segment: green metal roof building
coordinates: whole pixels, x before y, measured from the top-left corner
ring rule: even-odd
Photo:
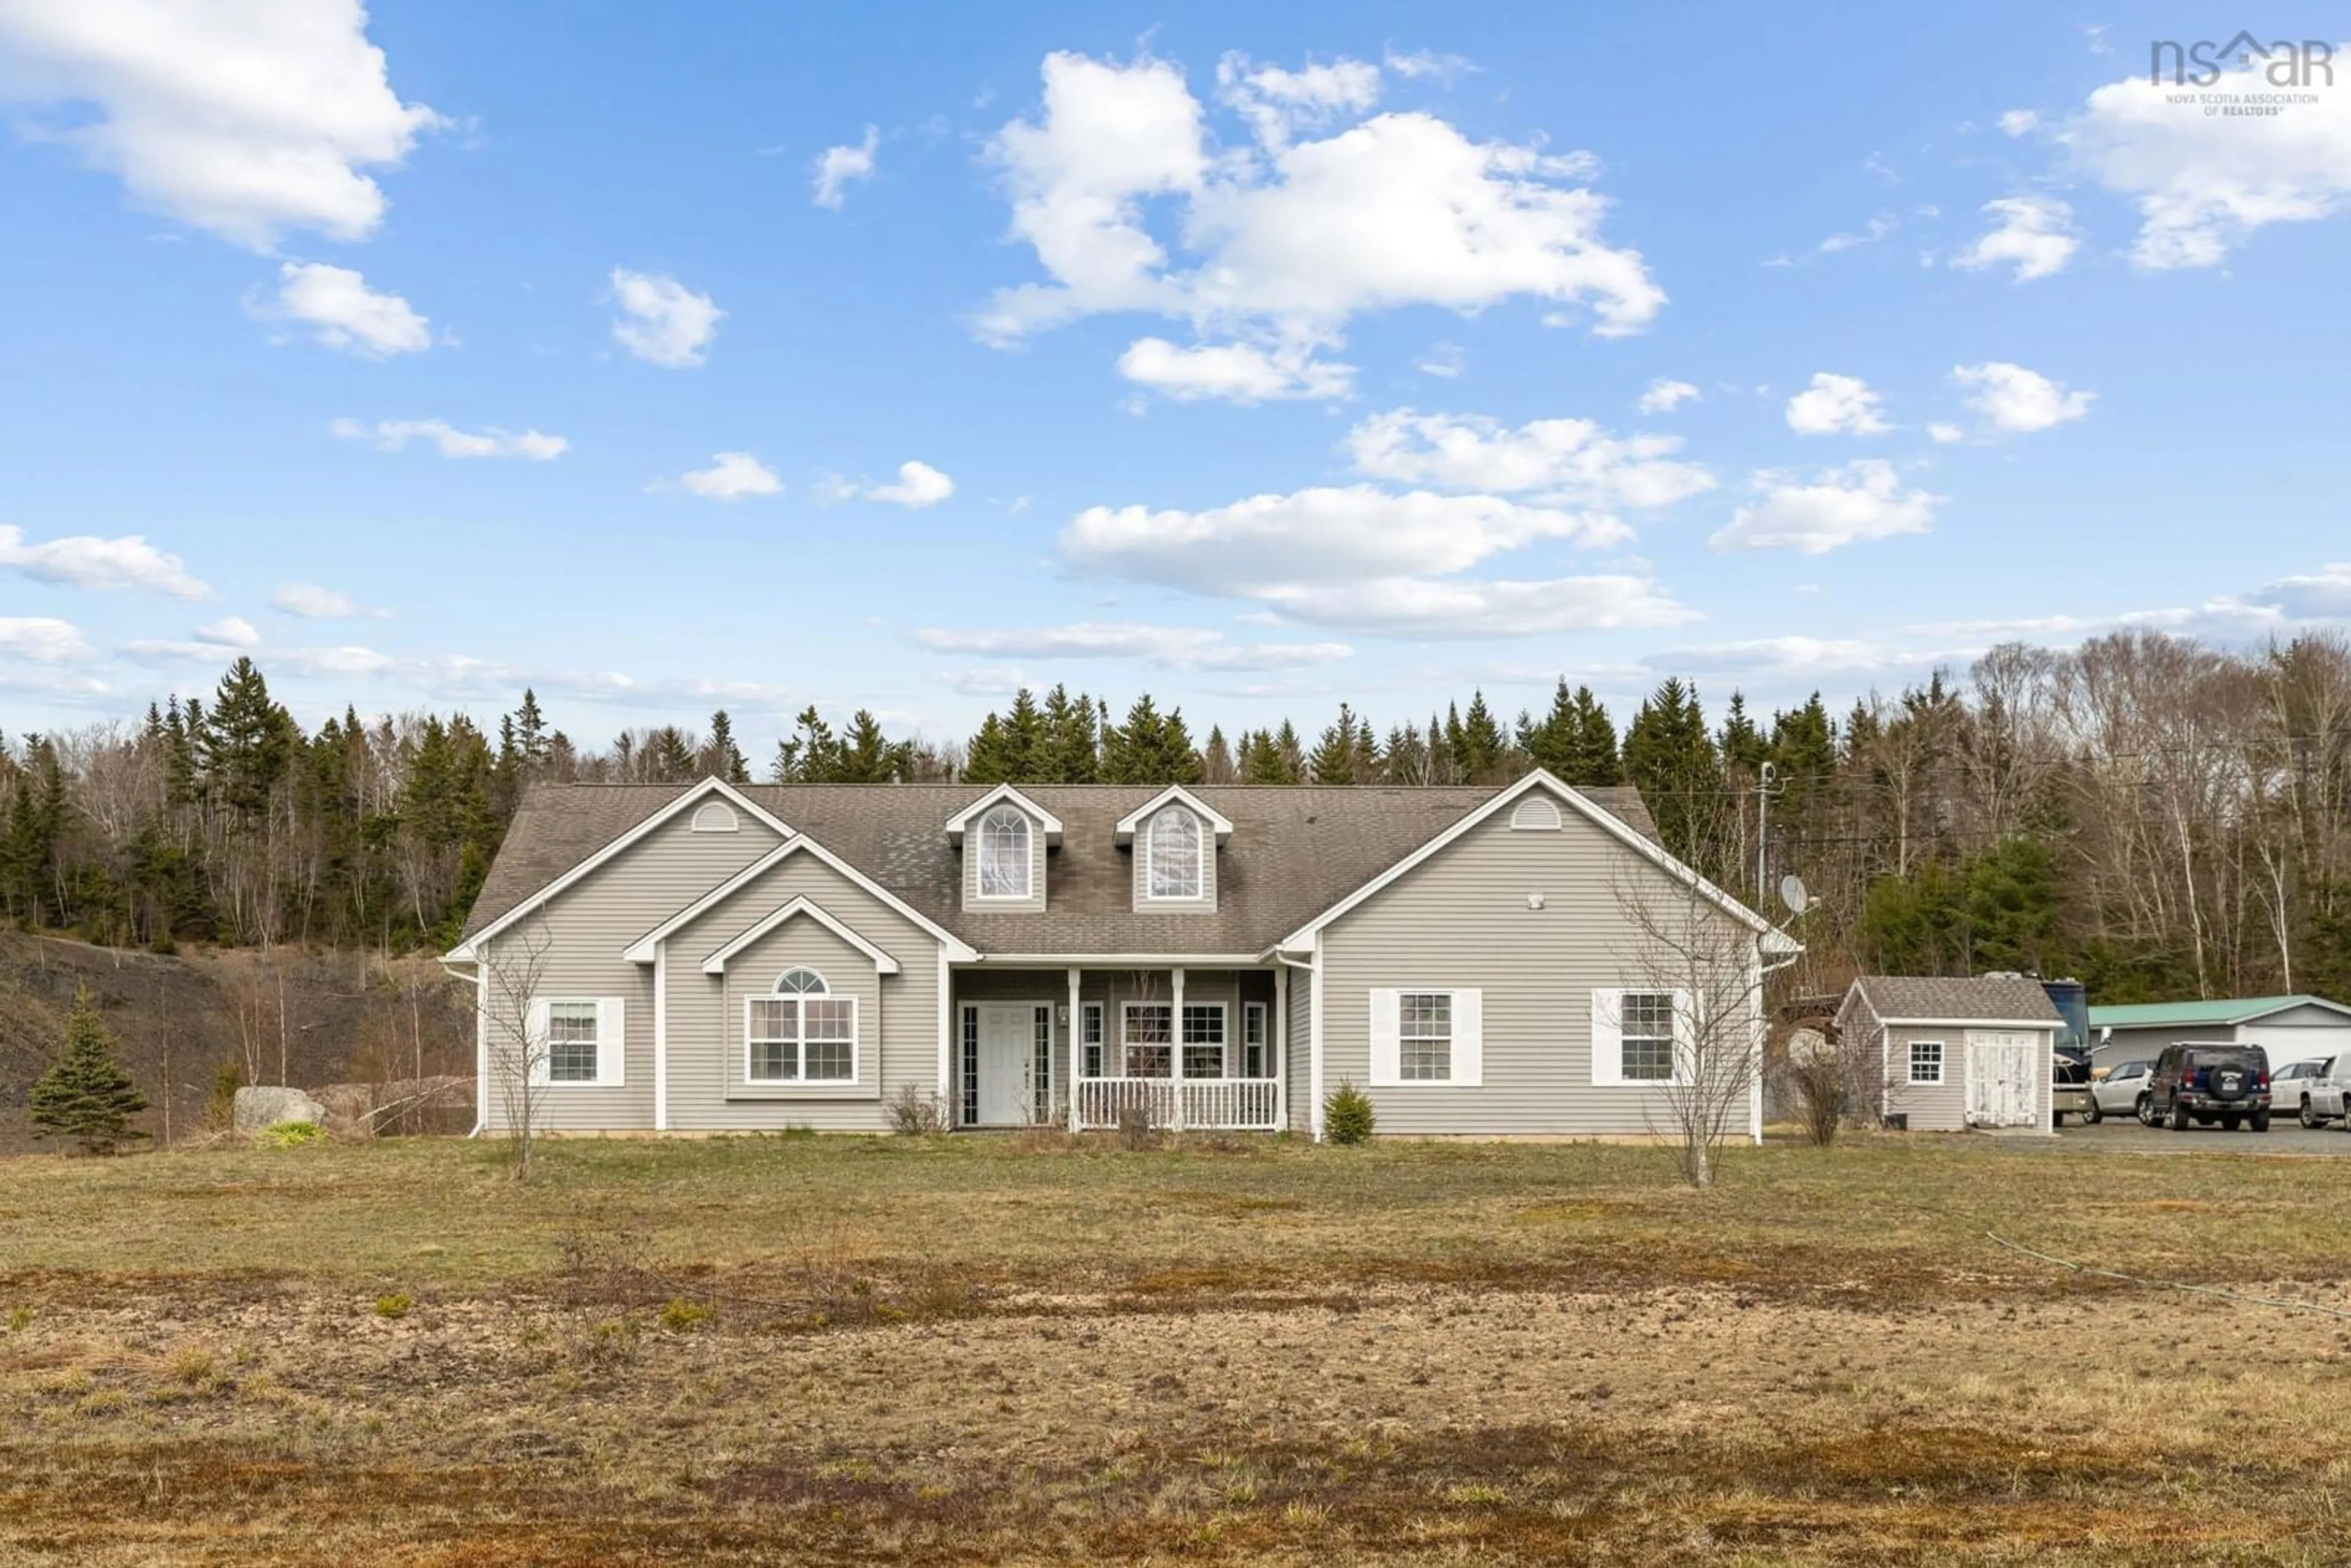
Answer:
[[[2263,1045],[2273,1067],[2298,1061],[2323,1059],[2351,1049],[2351,1007],[2312,994],[2294,995],[2091,1007],[2088,1015],[2094,1065],[2103,1067],[2155,1055],[2165,1046],[2179,1040],[2226,1041]]]

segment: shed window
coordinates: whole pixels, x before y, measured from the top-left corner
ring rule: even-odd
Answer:
[[[1149,832],[1148,896],[1153,899],[1196,899],[1203,896],[1205,883],[1204,835],[1199,819],[1184,807],[1171,805],[1155,818]]]
[[[1912,1084],[1932,1085],[1944,1082],[1944,1043],[1938,1040],[1914,1040],[1908,1046],[1908,1082]]]
[[[977,885],[980,898],[1026,899],[1032,896],[1031,823],[1024,812],[1006,804],[991,810],[979,822]]]
[[[779,977],[773,996],[747,998],[745,1078],[750,1083],[846,1082],[854,1080],[857,1024],[855,998],[832,997],[821,974],[797,967]]]

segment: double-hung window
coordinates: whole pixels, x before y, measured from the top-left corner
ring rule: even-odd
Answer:
[[[1082,1077],[1100,1078],[1103,1074],[1104,1007],[1100,1001],[1082,1004],[1081,1013]]]
[[[1908,1047],[1908,1082],[1915,1085],[1939,1085],[1944,1080],[1944,1042],[1938,1040],[1913,1040]]]
[[[1269,1077],[1268,1040],[1268,1006],[1261,1002],[1244,1002],[1243,1009],[1242,1072],[1244,1077],[1255,1079]]]
[[[594,1083],[599,1081],[601,1054],[600,1006],[596,1000],[553,1000],[547,1004],[546,1041],[546,1078],[549,1083]]]
[[[1186,1004],[1183,1009],[1183,1073],[1188,1079],[1220,1079],[1226,1076],[1226,1009],[1221,1003]]]
[[[750,1084],[810,1083],[846,1083],[854,1081],[857,1030],[856,998],[831,996],[824,977],[811,969],[795,968],[779,978],[774,995],[749,998],[746,1004],[745,1081]]]
[[[982,818],[978,831],[977,894],[982,899],[1024,900],[1032,896],[1031,823],[1026,814],[1009,804],[994,808]]]
[[[1653,986],[1622,988],[1596,987],[1591,994],[1591,1080],[1596,1086],[1667,1087],[1686,1083],[1693,1069],[1695,1021],[1689,992]]]
[[[1625,1082],[1670,1082],[1675,1079],[1676,1059],[1675,994],[1664,991],[1627,991],[1620,1003],[1620,1049],[1621,1076]]]
[[[1170,1003],[1127,1002],[1123,1008],[1123,1033],[1125,1075],[1130,1078],[1171,1078],[1174,1026],[1173,1007]]]
[[[1449,1082],[1452,1075],[1452,999],[1450,992],[1405,992],[1398,997],[1398,1077],[1405,1082]]]

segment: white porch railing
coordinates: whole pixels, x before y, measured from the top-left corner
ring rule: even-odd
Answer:
[[[1116,1128],[1128,1107],[1143,1109],[1154,1128],[1175,1130],[1280,1131],[1285,1124],[1284,1084],[1279,1079],[1225,1079],[1079,1078],[1074,1084],[1073,1122],[1076,1130]]]

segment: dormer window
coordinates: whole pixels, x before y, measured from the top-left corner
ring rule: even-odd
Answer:
[[[1153,899],[1196,900],[1203,896],[1205,883],[1204,848],[1207,839],[1198,818],[1182,805],[1165,808],[1153,821],[1148,835],[1148,896]]]
[[[977,828],[978,854],[977,895],[984,899],[1028,899],[1033,895],[1032,824],[1027,815],[1008,803],[992,808],[981,820]]]

